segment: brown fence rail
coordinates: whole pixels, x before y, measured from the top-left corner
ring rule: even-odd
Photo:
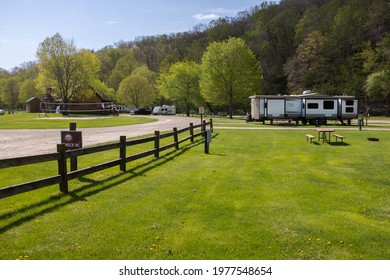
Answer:
[[[121,171],[126,172],[126,163],[149,156],[154,155],[155,159],[159,157],[160,152],[173,148],[178,149],[180,144],[189,140],[193,142],[196,137],[202,136],[206,138],[207,132],[207,126],[209,126],[209,131],[213,131],[213,123],[211,118],[209,122],[204,121],[197,126],[190,122],[190,126],[182,129],[173,128],[173,131],[161,134],[159,131],[155,131],[155,135],[148,137],[137,139],[127,140],[125,136],[120,136],[119,143],[108,144],[80,149],[76,150],[66,151],[64,144],[58,144],[56,153],[7,159],[0,159],[0,169],[46,162],[51,161],[57,161],[58,167],[58,175],[53,176],[15,185],[0,188],[0,199],[49,186],[59,184],[60,191],[65,193],[68,192],[68,181],[77,178],[119,165]],[[77,170],[77,157],[81,156],[105,151],[114,149],[119,149],[119,158]],[[142,144],[148,142],[154,142],[154,148],[149,150],[128,156],[127,155],[126,147]],[[173,142],[164,146],[160,146],[161,139],[173,137]],[[190,130],[190,135],[179,140],[179,134]],[[71,170],[68,172],[67,158],[71,160]],[[208,142],[205,138],[205,153],[208,153]]]

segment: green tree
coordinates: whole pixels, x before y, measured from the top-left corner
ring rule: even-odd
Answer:
[[[387,104],[389,103],[390,99],[390,71],[379,71],[369,75],[366,81],[366,89],[369,96],[374,100],[379,101],[383,101],[385,100]]]
[[[287,90],[287,86],[286,77],[283,71],[283,67],[290,57],[294,55],[296,48],[294,36],[297,24],[301,16],[300,12],[295,9],[273,2],[263,2],[259,8],[255,9],[252,18],[252,23],[250,28],[245,34],[246,41],[250,47],[255,53],[261,64],[264,78],[263,89],[266,94],[284,94]]]
[[[104,83],[109,84],[109,79],[111,74],[115,68],[117,61],[122,57],[123,53],[122,49],[112,47],[107,47],[100,50],[95,53],[95,54],[99,59],[101,62],[100,78]]]
[[[321,87],[331,79],[328,70],[332,68],[328,65],[328,61],[326,55],[327,40],[325,36],[318,31],[314,31],[308,35],[304,41],[299,46],[296,51],[296,54],[285,64],[284,69],[288,82],[288,87],[290,94],[301,94],[306,89],[315,89],[321,91]]]
[[[122,81],[119,86],[118,93],[118,97],[121,102],[126,105],[137,107],[135,108],[147,107],[151,105],[155,99],[155,92],[153,84],[153,72],[149,70],[145,67],[140,67],[141,69],[137,70],[138,68],[130,75],[124,79]]]
[[[200,83],[201,93],[205,100],[216,105],[227,105],[229,108],[229,115],[232,119],[234,105],[248,103],[248,96],[260,93],[261,89],[262,73],[259,63],[256,59],[252,51],[248,48],[243,40],[238,38],[231,38],[220,43],[216,42],[210,44],[203,56],[202,61],[202,67]]]
[[[372,102],[386,107],[386,114],[389,115],[390,99],[390,34],[388,34],[378,43],[375,49],[373,49],[368,45],[366,49],[362,53],[365,60],[364,67],[369,74],[365,83],[365,87],[367,95]],[[369,109],[367,107],[367,112]]]
[[[27,79],[23,81],[20,86],[20,94],[19,99],[22,103],[23,102],[27,100],[32,97],[39,97],[39,93],[40,93],[36,86],[36,79]]]
[[[18,79],[16,76],[11,76],[11,77],[4,79],[2,83],[1,82],[0,93],[1,99],[3,103],[7,106],[9,113],[13,112],[19,103],[19,95],[20,89]]]
[[[161,95],[168,99],[181,103],[185,105],[187,117],[190,115],[190,110],[193,105],[198,105],[202,102],[202,98],[200,94],[199,84],[200,74],[200,65],[194,62],[190,61],[191,62],[179,62],[172,65],[167,73],[161,74],[158,80],[158,89]]]
[[[99,92],[109,90],[104,84],[100,82],[99,77],[101,62],[94,54],[87,50],[83,49],[77,49],[73,42],[64,40],[60,34],[56,33],[54,36],[46,38],[39,46],[37,51],[37,55],[39,62],[39,71],[38,82],[43,88],[50,87],[54,88],[64,103],[68,103],[72,99],[82,100],[86,98],[91,94],[91,90],[95,92]]]
[[[126,51],[126,55],[120,58],[117,62],[115,68],[112,72],[108,81],[110,87],[115,89],[117,91],[122,80],[129,76],[136,67],[136,61],[133,53],[131,50],[127,50],[129,51]]]
[[[57,90],[59,97],[64,103],[68,103],[70,99],[82,80],[82,65],[79,54],[79,51],[74,44],[73,41],[65,41],[58,32],[54,36],[46,38],[38,47],[37,54],[40,69],[39,78],[41,83],[46,87],[51,86]]]

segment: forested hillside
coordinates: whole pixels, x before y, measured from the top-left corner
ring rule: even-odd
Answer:
[[[181,97],[170,98],[169,94],[160,94],[162,76],[177,68],[172,68],[176,63],[184,62],[188,65],[202,64],[202,59],[209,45],[216,42],[225,42],[232,37],[240,38],[253,53],[261,69],[262,79],[258,79],[261,86],[252,94],[299,94],[307,89],[329,95],[353,95],[359,97],[362,110],[366,113],[389,114],[390,96],[390,0],[281,0],[280,3],[264,2],[255,7],[251,7],[232,18],[221,18],[206,25],[195,26],[189,32],[142,37],[137,38],[133,41],[122,40],[114,44],[95,51],[79,50],[71,42],[64,40],[66,46],[75,50],[74,54],[82,56],[79,65],[84,65],[71,90],[74,95],[85,95],[89,92],[103,92],[118,102],[135,107],[153,106],[163,102],[177,105],[180,111],[186,111],[188,106],[194,108],[206,102],[213,109],[213,104],[204,100],[201,95],[184,105]],[[43,57],[38,56],[38,61],[26,63],[8,72],[3,69],[0,73],[0,107],[6,107],[12,110],[17,107],[30,97],[44,93],[46,87],[59,88],[57,83],[43,74],[45,70]],[[234,108],[244,111],[250,106],[248,101],[237,101]],[[42,51],[42,44],[36,48]],[[146,98],[137,98],[144,94]]]

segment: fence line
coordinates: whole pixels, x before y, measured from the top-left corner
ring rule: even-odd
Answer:
[[[204,121],[197,126],[190,122],[190,126],[182,129],[173,128],[173,131],[162,134],[157,130],[153,136],[137,139],[127,140],[125,136],[120,136],[119,143],[106,144],[98,146],[66,151],[65,144],[57,144],[57,153],[53,153],[0,160],[0,169],[27,165],[53,161],[57,161],[58,167],[58,175],[53,176],[19,184],[0,188],[0,199],[49,186],[59,184],[60,191],[64,193],[68,193],[68,181],[77,178],[119,165],[121,171],[126,172],[126,163],[152,155],[157,159],[161,152],[173,148],[178,150],[181,143],[189,140],[193,143],[195,138],[201,136],[205,137],[205,153],[208,153],[208,141],[206,141],[207,129],[209,125],[209,131],[213,131],[213,123],[211,118],[209,122]],[[67,159],[76,159],[81,156],[115,149],[119,149],[119,158],[117,159],[80,169],[71,165],[71,169],[68,173],[68,168]],[[147,143],[154,142],[154,148],[149,150],[128,156],[126,147]],[[169,137],[173,137],[173,142],[160,147],[160,140]],[[190,135],[179,140],[179,135],[190,130]],[[201,132],[195,132],[198,128]]]

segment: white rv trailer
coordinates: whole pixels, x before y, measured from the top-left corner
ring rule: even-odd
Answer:
[[[152,114],[155,115],[174,115],[176,114],[176,110],[175,106],[163,105],[161,106],[157,106],[153,108]]]
[[[250,96],[251,102],[251,120],[256,121],[276,120],[285,119],[295,121],[298,123],[300,121],[304,124],[320,125],[325,124],[329,120],[338,120],[343,123],[347,121],[350,126],[351,120],[358,118],[358,100],[353,96],[329,96],[316,93],[304,93],[306,94],[292,96],[272,95],[260,95]]]

